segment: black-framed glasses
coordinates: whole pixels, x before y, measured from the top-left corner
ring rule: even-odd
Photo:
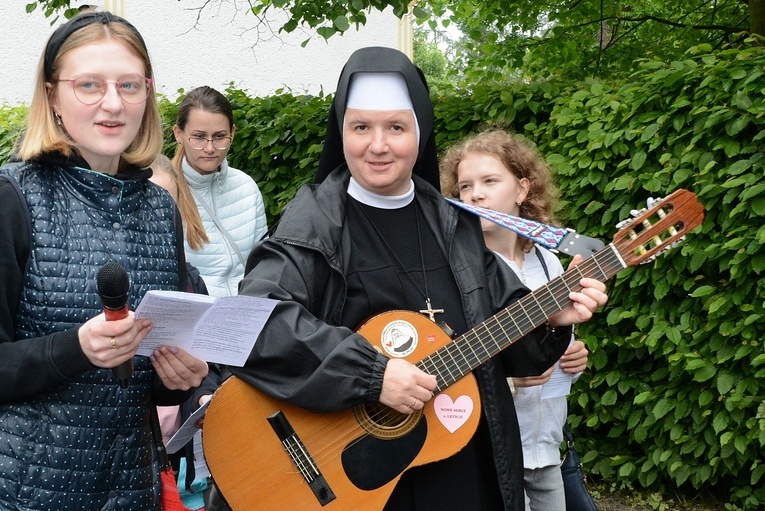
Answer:
[[[197,150],[201,150],[207,147],[208,143],[212,143],[214,149],[219,150],[224,150],[228,148],[232,142],[233,137],[230,136],[209,138],[200,136],[190,136],[188,139],[192,148]]]
[[[118,94],[126,102],[132,104],[139,104],[144,102],[148,97],[152,81],[151,79],[140,75],[130,75],[124,77],[119,80],[105,80],[101,78],[93,76],[83,76],[71,79],[58,79],[57,82],[68,82],[72,84],[74,95],[80,102],[86,105],[92,105],[97,103],[102,100],[106,93],[109,83],[114,83]]]

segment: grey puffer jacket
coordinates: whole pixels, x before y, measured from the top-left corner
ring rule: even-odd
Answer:
[[[346,191],[349,178],[347,169],[340,167],[321,184],[304,186],[286,209],[274,235],[258,244],[249,257],[247,274],[240,287],[240,294],[281,299],[258,339],[245,368],[230,368],[234,374],[274,397],[313,411],[332,412],[379,400],[387,358],[379,353],[362,336],[340,326],[347,289],[346,274],[350,257],[350,240],[345,218]],[[518,425],[510,392],[505,379],[507,375],[525,376],[540,374],[554,363],[566,348],[571,331],[547,335],[544,329],[538,329],[502,353],[501,360],[493,359],[474,370],[491,438],[495,463],[506,510],[523,509],[522,464]],[[485,248],[477,218],[448,205],[432,187],[415,176],[416,198],[429,225],[439,226],[439,242],[447,256],[461,295],[465,319],[468,326],[477,324],[527,292],[506,266],[498,264],[493,254]]]
[[[119,178],[67,164],[14,163],[0,168],[0,212],[13,223],[0,228],[0,270],[3,290],[0,308],[0,355],[3,359],[0,399],[0,509],[9,510],[158,510],[160,485],[148,417],[154,398],[167,404],[182,402],[188,393],[171,392],[164,388],[147,358],[136,357],[129,389],[119,388],[111,371],[89,365],[76,339],[79,326],[103,310],[95,287],[98,269],[109,260],[124,265],[131,279],[130,304],[134,308],[148,289],[177,289],[183,276],[182,234],[175,222],[176,208],[169,195],[146,180],[150,174],[137,168]]]

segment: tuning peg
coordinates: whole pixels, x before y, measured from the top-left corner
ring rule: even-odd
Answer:
[[[662,198],[658,198],[648,197],[646,200],[646,207],[639,210],[638,209],[634,209],[630,211],[630,215],[634,218],[627,218],[623,220],[616,224],[616,229],[621,229],[633,223],[635,218],[640,216],[649,209],[665,200]]]

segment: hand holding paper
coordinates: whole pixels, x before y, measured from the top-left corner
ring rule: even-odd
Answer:
[[[135,312],[135,319],[150,318],[154,325],[151,331],[141,343],[137,355],[150,356],[154,350],[162,346],[176,346],[199,358],[209,362],[235,366],[243,366],[253,347],[258,336],[276,304],[277,300],[244,296],[219,297],[172,291],[148,291]]]

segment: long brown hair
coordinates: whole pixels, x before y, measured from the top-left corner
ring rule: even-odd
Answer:
[[[441,190],[444,196],[458,198],[458,165],[469,153],[480,153],[494,156],[518,179],[527,178],[531,184],[526,198],[519,207],[519,217],[546,223],[555,223],[554,210],[557,202],[558,192],[552,180],[550,168],[541,154],[532,143],[522,136],[495,129],[470,136],[447,150],[440,163]],[[530,250],[533,245],[532,241],[524,237],[518,237],[524,251]]]
[[[183,143],[178,143],[172,162],[178,178],[178,204],[186,231],[186,242],[192,250],[200,250],[204,244],[210,242],[204,227],[199,212],[184,175],[182,165],[185,155],[185,148]],[[201,86],[190,91],[179,104],[176,123],[177,127],[184,131],[192,111],[198,110],[225,115],[229,122],[229,129],[233,131],[234,125],[233,109],[225,96],[218,91],[208,86]]]

